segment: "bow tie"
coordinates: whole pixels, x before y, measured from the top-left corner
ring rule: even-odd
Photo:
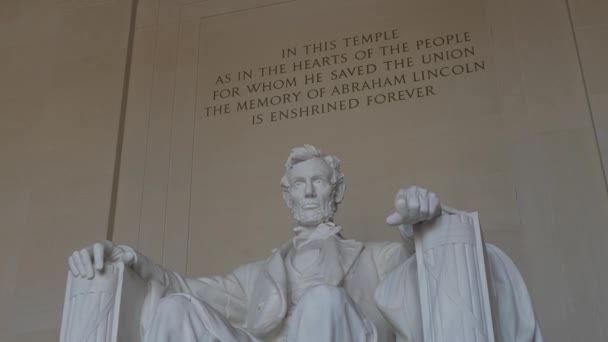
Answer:
[[[292,240],[295,248],[299,249],[310,242],[324,240],[329,237],[337,234],[343,229],[339,226],[337,226],[332,222],[320,223],[316,228],[312,229],[301,227],[297,227],[293,229],[296,235]]]

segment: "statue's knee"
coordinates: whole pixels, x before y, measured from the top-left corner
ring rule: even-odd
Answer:
[[[193,304],[189,298],[183,295],[177,294],[172,294],[161,299],[156,310],[156,318],[162,320],[162,324],[180,324],[190,313],[194,309]]]
[[[318,305],[322,305],[323,307],[340,306],[346,301],[347,297],[346,291],[342,288],[337,287],[329,285],[318,285],[307,290],[303,295],[301,299],[301,303],[305,303],[309,304],[314,303],[318,303]]]
[[[145,341],[183,341],[185,335],[202,336],[207,335],[206,327],[203,322],[205,321],[205,315],[210,315],[212,309],[206,304],[187,294],[171,294],[161,299],[155,311],[154,317],[149,329],[146,333]]]

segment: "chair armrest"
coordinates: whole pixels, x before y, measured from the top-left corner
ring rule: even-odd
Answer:
[[[141,311],[147,291],[147,283],[133,271],[121,262],[105,264],[103,273],[96,271],[95,277],[91,280],[84,278],[74,277],[68,272],[60,338],[60,342],[134,342],[142,340],[140,329]]]
[[[419,224],[415,230],[416,256],[424,342],[442,341],[442,336],[450,336],[450,341],[459,342],[476,341],[495,342],[494,328],[488,286],[489,279],[487,273],[486,249],[477,213],[466,213],[453,211],[453,214],[443,215],[434,220]]]

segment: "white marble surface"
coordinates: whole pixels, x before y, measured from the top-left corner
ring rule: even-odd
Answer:
[[[80,290],[85,283],[95,289],[108,282],[98,276],[107,261],[123,263],[130,267],[145,281],[152,284],[141,320],[143,342],[252,341],[318,341],[328,342],[351,341],[371,342],[414,341],[441,341],[478,342],[542,342],[527,290],[517,270],[507,257],[495,247],[489,249],[490,291],[484,260],[484,246],[477,218],[446,207],[442,208],[437,195],[423,188],[413,187],[399,190],[394,200],[394,212],[386,218],[388,224],[399,228],[402,238],[401,242],[364,243],[344,239],[341,234],[342,228],[334,223],[334,215],[343,199],[345,184],[339,161],[335,156],[324,154],[314,146],[305,145],[293,149],[286,162],[286,172],[281,181],[284,199],[293,216],[295,237],[272,252],[268,259],[245,265],[226,275],[206,278],[190,278],[164,268],[127,246],[116,246],[107,240],[75,251],[69,259],[70,274],[66,298],[62,342],[85,341],[120,341],[116,334],[103,333],[119,329],[108,323],[118,314],[108,306],[99,306],[98,290]],[[126,297],[114,307],[142,307]],[[114,291],[105,289],[106,302],[114,300]],[[419,272],[409,270],[417,264]],[[80,299],[83,291],[87,298]]]
[[[319,27],[332,15],[331,30],[354,21],[351,16],[335,15],[353,1],[291,2],[276,6],[279,15],[266,16],[272,7],[250,10],[253,3],[268,4],[273,1],[210,1],[139,0],[136,17],[131,15],[132,1],[54,1],[11,0],[0,2],[0,77],[1,152],[4,168],[0,169],[2,233],[0,250],[0,340],[11,342],[45,342],[59,339],[66,255],[76,248],[107,236],[114,221],[114,241],[132,245],[168,268],[193,275],[221,273],[244,261],[259,258],[290,235],[284,224],[288,215],[274,219],[248,211],[243,218],[257,224],[263,236],[248,236],[247,230],[215,229],[215,223],[199,233],[200,221],[189,217],[190,197],[197,201],[195,208],[212,204],[198,200],[196,192],[215,189],[191,187],[192,150],[194,118],[197,56],[209,53],[207,42],[196,39],[215,32],[207,29],[210,15],[224,28],[246,16],[260,28],[276,26],[281,17],[292,23],[292,9],[303,2],[328,14],[315,17]],[[477,13],[493,34],[488,52],[492,57],[491,77],[484,85],[492,106],[476,119],[455,107],[432,106],[437,116],[411,109],[425,119],[397,126],[401,134],[382,143],[396,142],[402,151],[383,153],[403,163],[392,162],[388,173],[353,162],[353,157],[378,155],[378,149],[363,149],[352,141],[379,140],[386,124],[359,125],[373,130],[374,135],[354,134],[355,139],[325,139],[343,127],[334,125],[332,133],[307,128],[301,136],[276,135],[290,145],[310,140],[311,136],[346,159],[351,189],[339,220],[351,236],[365,241],[393,238],[392,231],[367,229],[380,221],[387,208],[384,200],[401,183],[430,186],[446,200],[468,210],[480,210],[487,240],[504,247],[526,277],[547,340],[564,342],[576,340],[599,341],[608,335],[607,274],[597,272],[607,259],[608,203],[595,134],[600,137],[600,150],[607,156],[605,57],[606,1],[570,0],[573,22],[569,22],[565,2],[496,0],[463,3],[423,1],[449,12],[459,14],[454,21],[432,22],[437,17],[411,12],[412,3],[394,1],[403,11],[379,12],[376,1],[359,1],[371,28],[375,20],[412,25],[431,23],[439,33],[462,27],[470,17],[464,12]],[[409,134],[410,130],[445,132],[437,120],[447,116],[469,119],[480,135],[464,134],[480,148],[454,154],[448,163],[436,161],[439,150],[456,143],[443,133],[434,141]],[[574,24],[597,130],[591,127],[570,24]],[[237,236],[260,247],[236,246],[233,258],[222,258],[221,246]],[[128,93],[126,122],[121,155],[116,148],[123,96]],[[255,202],[264,213],[281,208],[274,192]],[[128,85],[124,83],[130,20],[135,27]],[[264,146],[262,158],[254,154],[248,165],[285,153],[281,147]],[[112,177],[120,179],[118,201],[112,202]],[[503,157],[485,158],[484,150],[504,151]],[[252,190],[266,191],[277,186],[275,179]],[[277,38],[293,41],[285,24]],[[114,172],[116,158],[122,157],[119,178]],[[359,198],[373,209],[365,210],[355,204]],[[505,144],[491,143],[502,131]],[[404,151],[402,145],[426,147]],[[115,204],[117,215],[107,215]],[[475,87],[463,90],[479,95]],[[414,20],[403,20],[409,12]]]

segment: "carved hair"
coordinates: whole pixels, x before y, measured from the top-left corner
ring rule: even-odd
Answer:
[[[283,196],[287,206],[291,208],[288,192],[289,185],[289,181],[287,174],[292,167],[297,164],[315,158],[319,158],[325,161],[330,166],[332,173],[330,181],[332,186],[333,200],[331,204],[334,213],[338,210],[338,205],[342,200],[344,189],[344,176],[340,168],[340,160],[336,157],[332,155],[327,155],[312,145],[306,144],[304,146],[293,148],[285,164],[286,172],[281,181],[281,185]]]
[[[332,155],[327,155],[314,146],[308,144],[302,145],[304,146],[293,148],[285,164],[286,174],[281,178],[281,186],[284,191],[290,186],[289,181],[287,176],[287,172],[296,164],[315,158],[319,158],[323,160],[329,165],[332,170],[332,174],[330,180],[333,188],[344,181],[344,176],[340,168],[340,160],[336,157]]]

